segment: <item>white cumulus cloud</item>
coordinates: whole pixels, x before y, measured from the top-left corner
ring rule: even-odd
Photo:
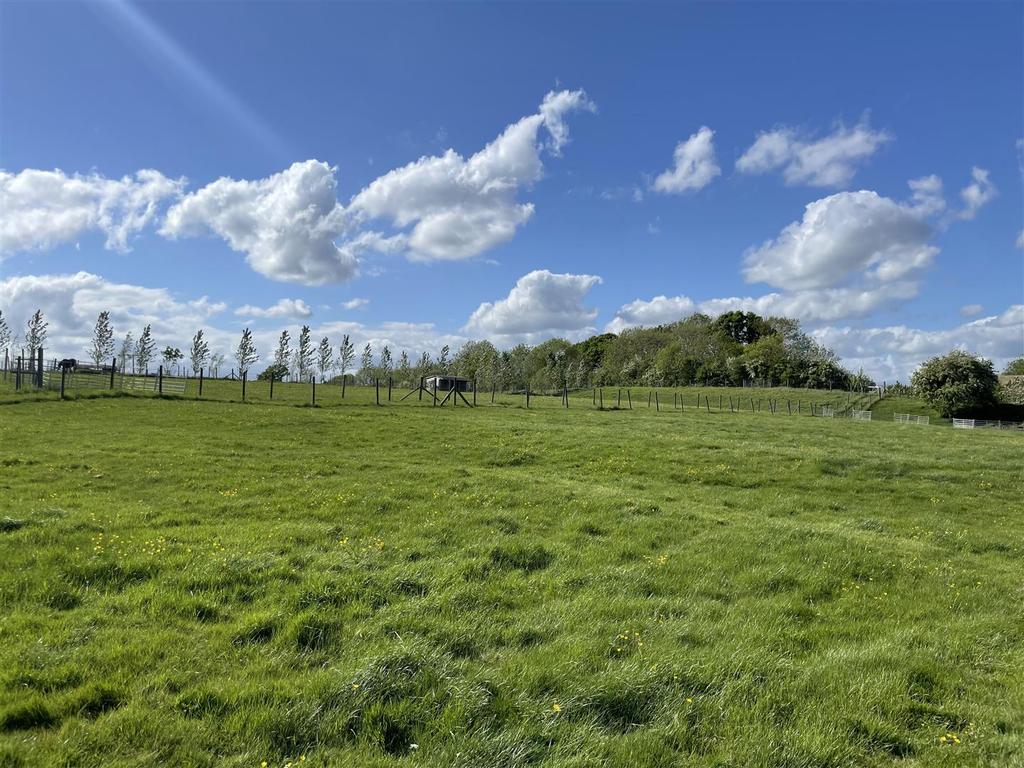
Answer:
[[[917,283],[910,281],[895,281],[875,287],[851,287],[770,293],[755,297],[729,297],[713,298],[698,302],[684,295],[672,297],[658,296],[650,300],[637,299],[621,307],[604,329],[608,332],[618,333],[627,328],[643,326],[647,327],[675,322],[697,312],[713,316],[735,310],[754,312],[763,316],[783,316],[796,318],[809,323],[829,323],[854,317],[866,316],[882,308],[894,307],[915,297],[918,291]]]
[[[963,318],[973,317],[981,313],[984,308],[982,304],[968,304],[961,306],[959,313]]]
[[[154,219],[161,203],[180,194],[185,183],[184,179],[171,179],[154,170],[144,169],[116,180],[98,175],[67,174],[60,170],[25,169],[17,173],[0,172],[0,257],[15,252],[50,249],[64,243],[72,242],[85,233],[96,230],[104,235],[107,249],[129,251],[131,239]]]
[[[589,330],[598,313],[597,309],[583,306],[587,293],[602,280],[599,276],[584,274],[559,274],[544,270],[536,270],[520,277],[505,299],[482,303],[472,314],[463,330],[470,334],[487,337],[518,337],[524,340],[539,336]]]
[[[853,275],[861,274],[875,283],[901,279],[930,265],[939,249],[928,242],[933,230],[922,214],[913,207],[895,202],[872,191],[863,190],[856,192],[841,192],[808,204],[801,220],[790,224],[774,239],[745,253],[744,275],[749,282],[763,282],[787,290],[831,288],[841,285]]]
[[[828,327],[812,332],[818,341],[836,350],[847,366],[856,369],[862,367],[876,378],[891,382],[897,379],[906,382],[914,369],[923,361],[934,356],[944,354],[953,348],[961,348],[992,360],[998,369],[1002,369],[1008,361],[1024,354],[1024,304],[1015,304],[1000,314],[981,318],[949,329],[927,330],[912,328],[903,325],[874,328]]]
[[[284,171],[255,181],[221,178],[186,196],[168,211],[161,233],[171,238],[212,234],[223,237],[232,249],[246,254],[247,261],[254,270],[274,280],[312,285],[346,281],[356,273],[357,255],[339,248],[333,241],[344,230],[344,212],[335,197],[335,170],[325,163],[313,160],[295,163]]]
[[[606,325],[605,332],[619,333],[626,328],[644,326],[649,327],[675,322],[695,312],[695,304],[688,296],[667,297],[660,295],[648,300],[637,299],[620,307],[614,318]]]
[[[542,150],[558,155],[569,139],[565,116],[572,111],[595,109],[584,91],[549,92],[537,112],[509,125],[500,136],[468,159],[451,149],[439,156],[423,157],[376,179],[353,198],[349,207],[350,213],[362,223],[381,218],[400,230],[411,259],[424,261],[468,259],[509,240],[532,215],[534,205],[518,201],[517,192],[539,180],[543,173]],[[541,141],[538,134],[542,126],[547,131],[548,141]]]
[[[973,166],[971,174],[972,181],[960,191],[960,195],[964,205],[963,209],[959,212],[958,217],[967,220],[974,219],[980,209],[994,198],[997,194],[997,190],[994,184],[990,179],[988,170]]]
[[[28,317],[37,309],[41,309],[49,323],[47,355],[84,358],[97,316],[102,311],[108,311],[119,344],[125,333],[131,332],[137,339],[144,325],[152,325],[155,340],[162,344],[174,344],[184,349],[192,334],[210,318],[223,312],[227,308],[223,302],[211,302],[206,296],[193,300],[178,300],[168,290],[113,282],[94,274],[82,271],[74,274],[18,276],[0,280],[0,305],[13,330],[21,332]]]
[[[892,138],[887,132],[873,130],[865,119],[852,128],[839,124],[831,134],[816,140],[804,139],[795,128],[783,127],[761,133],[736,163],[736,169],[742,173],[758,174],[781,169],[786,183],[791,185],[802,184],[824,187],[843,187],[852,179],[860,163],[867,159]]]
[[[296,299],[282,298],[269,307],[261,307],[250,305],[241,306],[234,311],[235,315],[240,317],[254,319],[280,318],[303,319],[312,316],[313,312],[311,307],[302,299]]]
[[[357,297],[346,301],[341,304],[345,310],[355,310],[360,309],[369,305],[370,301],[369,299]]]
[[[711,183],[721,172],[716,160],[713,142],[714,130],[704,126],[686,140],[679,143],[674,152],[674,166],[656,177],[652,186],[654,190],[664,193],[680,193],[692,190],[699,190]]]
[[[242,318],[225,315],[227,305],[202,297],[191,299],[179,298],[164,289],[114,282],[86,271],[72,274],[29,275],[0,279],[0,309],[14,332],[22,335],[28,317],[38,308],[50,324],[45,356],[85,358],[97,315],[109,309],[118,347],[128,331],[137,339],[144,326],[150,324],[158,349],[170,344],[186,351],[195,332],[202,328],[212,351],[224,354],[227,359],[221,370],[224,375],[235,366],[232,356],[243,326]],[[370,342],[376,355],[386,343],[396,356],[404,348],[415,358],[424,350],[436,357],[442,346],[449,345],[455,351],[468,337],[441,331],[432,323],[388,321],[373,325],[329,319],[311,327],[315,340],[327,335],[337,350],[342,334],[349,333],[357,349]],[[255,373],[271,362],[281,328],[253,329],[253,336],[261,359],[254,368]]]
[[[927,216],[940,213],[946,209],[946,203],[943,192],[943,183],[940,177],[934,174],[921,178],[910,180],[908,184],[912,192],[912,202],[914,209],[922,215]]]

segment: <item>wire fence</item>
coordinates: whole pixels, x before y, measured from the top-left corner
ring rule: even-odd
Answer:
[[[512,390],[479,390],[474,380],[448,376],[425,377],[413,382],[379,378],[359,383],[349,374],[324,382],[312,377],[306,381],[282,381],[278,379],[218,378],[207,378],[202,368],[196,376],[165,376],[162,365],[152,374],[130,374],[119,370],[115,360],[108,366],[84,365],[66,366],[55,360],[44,368],[40,354],[30,361],[25,358],[4,370],[0,385],[0,400],[29,397],[58,397],[62,399],[107,394],[123,394],[218,401],[330,407],[348,405],[455,407],[587,408],[599,411],[629,411],[645,407],[656,412],[667,411],[802,416],[872,422],[875,407],[883,398],[876,393],[776,388],[759,390],[745,389],[695,387],[663,388],[601,387],[571,391],[567,388],[537,392],[525,387]],[[959,429],[992,429],[1024,431],[1024,423],[975,419],[933,420],[927,415],[893,413],[893,423],[921,426],[952,426]]]

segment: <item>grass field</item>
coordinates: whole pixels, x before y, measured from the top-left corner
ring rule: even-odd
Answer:
[[[632,411],[593,410],[581,394],[566,411],[551,397],[527,411],[510,395],[504,407],[435,409],[411,399],[400,407],[372,408],[367,390],[349,391],[345,407],[301,408],[155,397],[96,397],[60,402],[6,393],[0,409],[0,766],[302,765],[559,766],[1004,766],[1024,763],[1024,467],[1019,434],[750,414],[647,409],[644,392]]]

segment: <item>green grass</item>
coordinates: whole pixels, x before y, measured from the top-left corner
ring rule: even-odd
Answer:
[[[792,413],[809,413],[809,406],[831,405],[839,414],[850,408],[867,408],[874,399],[871,395],[827,390],[813,390],[781,387],[771,388],[697,387],[672,388],[628,387],[600,387],[602,406],[607,409],[646,408],[651,395],[651,408],[655,407],[652,393],[658,393],[658,406],[670,411],[674,404],[684,410],[696,407],[699,399],[701,409],[729,410],[731,398],[735,411],[770,412],[769,399],[783,412],[787,412],[787,400]],[[309,383],[275,382],[272,397],[270,383],[256,380],[247,382],[245,402],[284,405],[312,405],[313,391]],[[350,380],[343,393],[341,384],[317,384],[315,405],[326,407],[375,404],[377,396],[375,386],[353,385]],[[69,377],[66,392],[68,399],[121,395],[120,377],[115,377],[116,389],[109,390],[109,376],[76,373],[74,383]],[[217,379],[203,381],[202,399],[225,402],[242,402],[242,386],[240,381]],[[10,378],[0,382],[0,403],[60,399],[57,389],[16,391]],[[430,395],[409,394],[410,389],[394,386],[390,402],[386,382],[382,379],[379,392],[381,403],[393,406],[430,404]],[[198,379],[167,377],[168,390],[163,396],[196,399],[200,396]],[[531,407],[560,407],[560,395],[533,392],[530,401]],[[495,393],[494,405],[525,406],[524,393]],[[592,406],[598,401],[597,390],[572,391],[570,402]],[[481,390],[477,395],[478,404],[491,405],[491,392]],[[133,396],[157,396],[155,392],[132,391]],[[171,391],[172,385],[184,387],[184,392]],[[150,386],[154,385],[155,377],[149,377]],[[472,401],[472,393],[466,393],[466,398]],[[446,393],[438,394],[439,402]]]
[[[931,424],[951,423],[949,419],[944,419],[938,411],[919,398],[904,396],[886,396],[875,402],[871,408],[873,414],[872,419],[892,421],[895,413],[909,414],[916,416],[928,416]]]
[[[149,397],[99,397],[60,402],[10,396],[0,410],[0,766],[279,765],[305,757],[304,765],[559,766],[1003,766],[1024,761],[1024,610],[1021,599],[1024,475],[1018,434],[902,428],[897,425],[751,414],[647,409],[644,394],[632,411],[594,410],[578,397],[567,411],[552,397],[527,411],[511,395],[497,408],[369,407],[368,393],[358,389],[344,407],[301,408]]]

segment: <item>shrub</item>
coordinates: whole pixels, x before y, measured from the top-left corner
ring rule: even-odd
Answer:
[[[995,403],[998,380],[991,362],[961,350],[955,350],[946,355],[933,358],[923,363],[913,375],[912,384],[916,393],[946,417],[954,416],[990,406]]]
[[[1001,402],[1017,405],[1024,405],[1024,377],[1020,377],[1012,379],[1006,383],[1000,385],[999,390],[999,398]]]

